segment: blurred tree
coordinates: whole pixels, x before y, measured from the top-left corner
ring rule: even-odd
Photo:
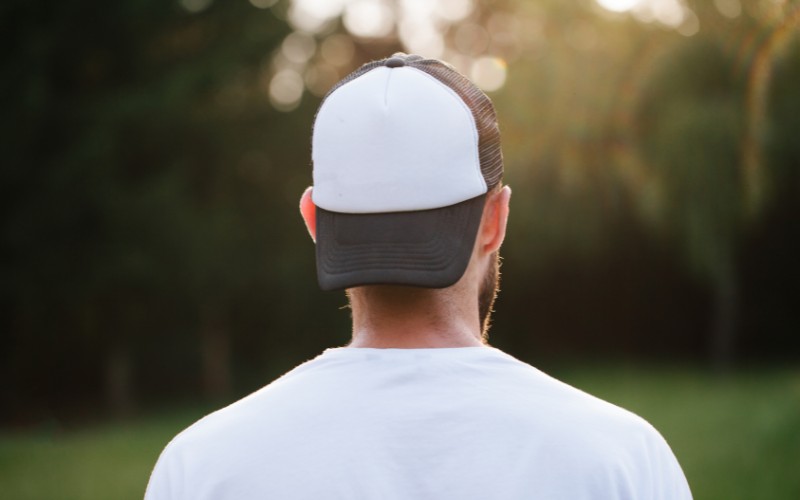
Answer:
[[[736,358],[741,302],[739,251],[744,237],[763,211],[769,182],[788,163],[782,158],[764,162],[762,150],[767,147],[764,118],[770,100],[788,98],[768,91],[775,55],[773,38],[787,29],[787,23],[794,24],[790,29],[797,30],[797,9],[784,4],[786,11],[776,20],[770,16],[764,20],[764,7],[771,15],[775,6],[762,3],[745,6],[737,17],[706,3],[692,4],[703,27],[700,34],[675,46],[651,76],[639,104],[636,136],[644,169],[649,171],[653,189],[645,191],[642,205],[652,225],[669,234],[696,273],[713,287],[715,297],[709,348],[714,365],[722,369],[729,368]],[[744,47],[754,44],[752,59],[741,60]],[[777,110],[777,120],[785,121]],[[785,130],[783,122],[775,130]]]
[[[782,239],[796,212],[797,49],[781,50],[797,31],[797,1],[689,2],[682,24],[656,19],[645,0],[632,13],[609,13],[592,0],[383,2],[367,16],[362,2],[176,0],[68,1],[46,6],[11,0],[0,6],[0,24],[8,44],[0,69],[0,158],[0,308],[0,333],[7,338],[0,359],[5,419],[44,415],[105,396],[107,404],[123,414],[147,398],[201,393],[212,399],[251,389],[332,343],[346,341],[348,323],[341,295],[315,293],[313,250],[296,212],[297,197],[310,182],[309,131],[316,107],[329,86],[363,62],[403,49],[446,58],[491,91],[502,124],[508,181],[515,189],[511,235],[503,251],[510,265],[499,317],[498,344],[513,344],[515,354],[531,357],[561,343],[562,353],[696,353],[702,350],[690,338],[706,326],[703,286],[715,290],[717,326],[713,350],[721,363],[732,356],[738,308],[756,326],[765,314],[787,321],[787,332],[797,325],[782,294],[747,303],[753,263],[769,259],[775,277],[756,282],[766,289],[791,266],[793,247]],[[758,241],[740,258],[748,228],[760,229]],[[678,266],[682,258],[695,271],[693,280]],[[770,207],[769,225],[761,225],[763,207]],[[761,339],[757,328],[749,326],[751,338]]]
[[[711,348],[713,359],[718,366],[728,366],[733,360],[739,288],[737,277],[735,252],[742,232],[744,200],[740,143],[744,132],[744,86],[735,73],[731,59],[712,39],[701,39],[678,47],[653,77],[640,106],[637,133],[643,158],[657,184],[657,202],[649,204],[651,223],[671,234],[683,254],[687,256],[692,268],[713,285],[716,299]]]
[[[251,217],[253,211],[266,211],[270,202],[253,207],[254,200],[266,198],[265,183],[251,183],[270,162],[241,169],[243,154],[277,145],[269,135],[252,133],[252,127],[279,118],[269,106],[262,88],[262,63],[288,29],[270,10],[260,10],[243,1],[221,4],[183,2],[189,11],[204,5],[206,10],[193,14],[170,2],[66,2],[46,7],[19,1],[3,5],[0,23],[10,42],[9,56],[2,64],[3,115],[0,130],[15,140],[2,142],[3,236],[4,260],[2,295],[17,348],[9,351],[12,378],[21,389],[31,387],[31,369],[24,363],[39,356],[35,352],[61,335],[74,336],[86,351],[71,350],[70,360],[94,366],[104,358],[109,403],[123,412],[133,404],[135,371],[144,368],[136,359],[137,345],[151,345],[165,330],[165,316],[158,306],[168,296],[184,297],[180,308],[194,309],[203,347],[202,364],[207,393],[218,396],[228,390],[230,376],[227,314],[233,294],[268,269],[253,248],[242,244],[248,232],[259,231],[265,215]],[[57,373],[58,364],[43,360],[49,378],[64,375],[76,382],[74,374]],[[279,187],[289,174],[277,172],[274,181]]]

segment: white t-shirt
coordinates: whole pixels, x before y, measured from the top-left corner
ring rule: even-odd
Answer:
[[[638,416],[571,387],[492,347],[431,349],[333,348],[243,399],[200,420],[173,439],[162,454],[150,478],[145,500],[348,499],[414,500],[433,499],[603,499],[691,499],[685,476],[666,442],[655,429]]]

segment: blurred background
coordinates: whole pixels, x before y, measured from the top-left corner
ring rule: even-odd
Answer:
[[[654,423],[671,443],[698,498],[800,498],[800,292],[800,1],[793,0],[73,0],[42,2],[7,0],[0,7],[4,48],[0,66],[0,336],[0,483],[11,498],[140,498],[157,454],[173,434],[208,411],[249,393],[322,350],[348,342],[349,320],[344,294],[317,291],[312,244],[297,212],[298,197],[311,182],[310,131],[316,109],[329,87],[364,62],[402,51],[445,59],[483,88],[495,102],[501,126],[507,182],[515,190],[491,344],[595,394],[632,409]]]

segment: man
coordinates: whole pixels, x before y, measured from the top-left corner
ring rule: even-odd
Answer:
[[[352,307],[353,339],[346,348],[330,349],[248,397],[199,421],[174,439],[163,452],[153,472],[146,495],[147,500],[264,499],[691,499],[683,473],[663,438],[641,418],[570,387],[486,344],[485,335],[498,281],[498,252],[505,235],[511,189],[501,186],[502,160],[497,122],[491,100],[463,76],[439,61],[398,54],[367,64],[340,82],[324,99],[315,121],[312,143],[314,185],[301,196],[300,210],[316,247],[319,284],[325,290],[346,290]]]

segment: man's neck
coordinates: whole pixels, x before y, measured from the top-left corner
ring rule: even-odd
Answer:
[[[350,347],[393,348],[435,348],[484,346],[481,334],[476,305],[462,299],[456,294],[438,290],[411,290],[401,287],[365,287],[351,291],[350,296],[353,319],[353,337]]]

